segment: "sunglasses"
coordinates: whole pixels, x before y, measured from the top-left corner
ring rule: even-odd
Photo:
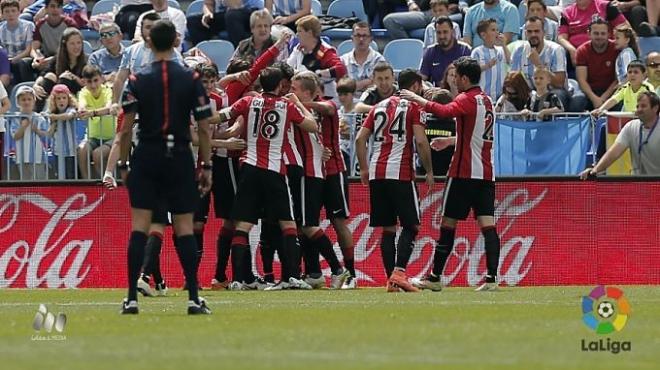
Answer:
[[[117,31],[109,31],[107,32],[101,32],[100,34],[100,38],[104,39],[106,38],[110,38],[115,36],[119,34],[119,32]]]
[[[648,63],[647,66],[649,68],[656,68],[660,67],[660,63]]]

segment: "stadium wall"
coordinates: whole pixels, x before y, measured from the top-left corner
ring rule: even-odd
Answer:
[[[507,285],[660,284],[660,182],[615,180],[579,182],[565,179],[537,179],[498,181],[496,215],[502,246],[500,270],[501,281]],[[124,287],[126,283],[126,248],[130,227],[129,204],[125,188],[109,191],[97,184],[70,184],[6,186],[0,187],[0,288],[73,288]],[[351,217],[350,228],[354,233],[356,266],[361,286],[383,286],[386,278],[382,268],[379,247],[379,234],[368,226],[368,189],[357,182],[350,186]],[[454,252],[447,265],[445,283],[455,286],[476,285],[486,272],[483,239],[473,220],[459,224]],[[443,189],[443,184],[436,185],[431,193],[420,183],[422,225],[408,271],[409,276],[423,275],[430,269],[432,252],[438,235]],[[215,242],[220,222],[210,216],[205,232],[205,248],[199,277],[203,285],[208,285],[213,275],[216,257]],[[161,260],[164,275],[170,286],[181,286],[183,278],[168,230]],[[251,239],[257,271],[262,272],[257,248],[258,230],[252,230]]]

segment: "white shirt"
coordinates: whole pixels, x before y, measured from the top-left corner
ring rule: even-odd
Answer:
[[[187,22],[185,14],[179,9],[167,6],[169,7],[163,12],[158,12],[159,16],[163,19],[167,19],[171,21],[174,25],[176,29],[178,35],[183,38],[185,36],[187,28]],[[152,11],[144,13],[139,17],[136,26],[134,36],[133,38],[139,41],[143,41],[142,36],[141,28],[142,20],[145,14],[155,11]]]
[[[385,58],[378,52],[369,47],[369,53],[364,63],[360,64],[357,62],[354,55],[355,49],[343,54],[340,58],[342,62],[347,68],[347,75],[351,78],[357,81],[365,79],[371,79],[375,65],[379,62],[386,62]]]

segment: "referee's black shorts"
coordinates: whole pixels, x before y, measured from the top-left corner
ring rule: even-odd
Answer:
[[[232,212],[232,219],[256,224],[263,215],[264,210],[266,219],[277,221],[293,221],[293,213],[291,201],[291,197],[285,176],[279,173],[273,171],[260,168],[244,163],[242,166],[238,188]]]
[[[469,214],[470,210],[474,210],[474,217],[483,216],[494,216],[495,190],[495,182],[477,179],[450,178],[447,179],[443,195],[442,212],[442,216],[460,220],[465,220]]]
[[[152,143],[143,141],[136,147],[131,158],[131,170],[128,176],[127,183],[131,208],[154,210],[166,210],[174,214],[181,214],[192,213],[196,210],[199,199],[199,194],[195,177],[195,165],[192,152],[189,145],[174,146],[171,156],[167,156],[165,143]]]
[[[380,227],[397,226],[397,218],[403,226],[415,226],[420,224],[419,203],[416,186],[413,181],[406,181],[387,179],[369,180],[370,198],[370,227]]]

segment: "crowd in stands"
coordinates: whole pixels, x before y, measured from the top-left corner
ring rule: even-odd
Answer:
[[[23,118],[0,121],[0,141],[6,128],[4,150],[18,165],[37,161],[44,165],[43,152],[50,148],[54,156],[64,156],[60,178],[101,177],[112,147],[118,110],[115,105],[128,74],[149,64],[153,56],[144,37],[144,19],[170,19],[176,27],[180,52],[172,58],[188,64],[211,60],[193,46],[203,41],[224,37],[235,47],[230,64],[242,68],[228,68],[218,87],[220,92],[229,80],[245,81],[247,70],[285,35],[296,35],[269,63],[287,63],[294,72],[312,70],[323,80],[326,94],[340,102],[340,115],[367,112],[374,105],[397,92],[396,71],[374,45],[373,29],[383,27],[389,39],[423,38],[423,57],[416,63],[425,81],[425,95],[438,101],[457,95],[452,62],[463,55],[478,59],[482,69],[481,86],[496,104],[496,111],[545,122],[556,112],[588,112],[598,115],[607,110],[634,111],[636,98],[642,91],[660,91],[660,41],[646,55],[640,55],[639,36],[658,36],[659,1],[645,0],[361,0],[367,19],[351,24],[352,49],[339,56],[334,46],[339,42],[324,36],[323,21],[312,14],[312,0],[205,0],[200,13],[188,14],[166,0],[119,0],[111,13],[91,17],[86,3],[80,0],[2,0],[0,30],[0,115],[9,112],[13,104]],[[94,30],[101,46],[90,54],[85,49],[86,32]],[[63,122],[82,120],[89,122],[83,139]],[[27,173],[37,178],[34,165]],[[344,148],[350,144],[344,130]],[[38,114],[46,111],[49,121]],[[34,81],[32,87],[21,84]]]

